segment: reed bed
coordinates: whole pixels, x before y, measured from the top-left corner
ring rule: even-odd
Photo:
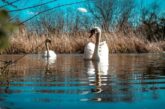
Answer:
[[[49,37],[51,39],[52,43],[50,47],[50,49],[55,51],[58,53],[83,53],[84,47],[89,41],[94,42],[95,40],[95,38],[88,38],[89,34],[90,33],[82,32],[78,32],[73,34],[69,33],[47,34],[42,34],[30,33],[26,31],[22,31],[24,32],[20,32],[13,34],[10,38],[10,44],[9,48],[6,49],[2,52],[5,53],[9,54],[34,53],[43,53],[41,52],[45,51],[45,47],[44,43],[45,39]],[[104,41],[105,40],[108,44],[110,51],[110,53],[140,53],[159,52],[163,52],[165,49],[165,41],[155,42],[150,42],[145,39],[141,38],[133,33],[131,33],[131,32],[126,35],[123,33],[117,32],[119,33],[113,32],[109,33],[102,33],[102,41]]]

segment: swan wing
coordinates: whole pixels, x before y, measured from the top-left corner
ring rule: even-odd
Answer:
[[[93,53],[94,53],[95,45],[94,43],[90,42],[85,46],[84,51],[84,59],[92,59]]]
[[[54,52],[55,51],[49,50],[47,54],[47,51],[44,51],[43,57],[54,58],[56,58],[56,53]]]
[[[107,44],[104,40],[104,42],[101,42],[99,45],[99,55],[102,61],[103,60],[108,60],[109,54],[109,49]]]
[[[102,41],[104,42],[100,42],[99,47],[99,55],[101,60],[104,61],[108,61],[109,55],[109,49],[107,44],[106,41]],[[84,59],[92,59],[93,53],[94,55],[95,44],[91,42],[90,42],[85,46],[84,53]]]

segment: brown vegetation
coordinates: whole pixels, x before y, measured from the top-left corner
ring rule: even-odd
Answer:
[[[75,34],[67,33],[55,34],[41,35],[33,33],[25,32],[27,31],[23,31],[13,35],[10,39],[10,46],[9,48],[4,50],[4,53],[10,54],[27,53],[40,53],[44,51],[45,51],[45,47],[44,42],[47,37],[51,38],[52,42],[50,48],[58,53],[83,53],[84,48],[85,44],[86,44],[90,41],[94,42],[95,41],[93,37],[93,39],[88,38],[89,34],[85,32],[73,33]],[[102,41],[107,41],[110,51],[110,53],[139,53],[158,52],[162,52],[164,49],[165,51],[165,41],[151,42],[148,41],[144,39],[138,37],[132,32],[128,33],[125,37],[125,34],[124,33],[116,32],[112,32],[110,33],[103,33],[102,36]]]

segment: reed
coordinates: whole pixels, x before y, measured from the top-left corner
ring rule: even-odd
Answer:
[[[3,53],[11,54],[30,53],[43,53],[41,52],[45,51],[45,47],[44,42],[47,37],[51,38],[52,42],[50,49],[55,51],[58,53],[83,53],[84,48],[85,44],[86,44],[90,41],[94,42],[95,41],[94,38],[90,39],[89,37],[88,39],[89,34],[85,32],[79,32],[71,34],[72,33],[61,33],[55,34],[49,33],[45,35],[43,34],[32,33],[25,31],[20,31],[18,32],[13,34],[10,38],[10,47],[4,50]],[[132,32],[129,32],[126,36],[124,33],[120,32],[112,32],[108,33],[103,33],[102,36],[102,40],[103,40],[107,41],[110,51],[110,53],[139,53],[158,52],[163,52],[164,49],[165,51],[165,41],[155,42],[150,42],[136,35]]]

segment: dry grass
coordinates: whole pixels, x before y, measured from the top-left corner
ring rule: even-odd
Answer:
[[[50,49],[55,51],[58,53],[83,53],[84,46],[90,41],[94,42],[95,41],[94,37],[93,39],[90,39],[88,38],[89,34],[87,33],[77,33],[73,34],[65,33],[55,34],[41,35],[29,33],[25,31],[14,34],[10,39],[10,47],[2,52],[5,53],[10,54],[29,53],[40,53],[44,51],[45,49],[45,47],[44,42],[47,37],[51,38],[52,42],[52,44],[50,47]],[[102,36],[102,40],[106,40],[108,44],[110,51],[110,53],[139,53],[158,52],[163,52],[164,49],[165,51],[165,41],[157,42],[152,43],[144,39],[138,38],[134,33],[130,33],[126,36],[122,33],[103,33]]]

